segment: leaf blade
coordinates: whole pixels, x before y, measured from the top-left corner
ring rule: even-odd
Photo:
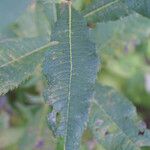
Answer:
[[[142,121],[138,118],[136,111],[133,105],[126,99],[122,96],[119,95],[116,91],[111,88],[103,86],[102,86],[98,84],[96,86],[96,94],[94,99],[93,106],[90,119],[90,128],[93,128],[93,132],[94,134],[104,147],[109,150],[117,150],[115,149],[123,150],[127,149],[136,150],[140,150],[140,147],[145,146],[149,146],[150,144],[149,140],[150,136],[150,132],[145,126]]]
[[[103,22],[112,20],[116,20],[131,14],[134,12],[136,12],[144,16],[149,18],[150,16],[149,8],[150,4],[149,0],[142,0],[144,1],[136,0],[110,0],[102,1],[94,0],[86,9],[82,11],[84,15],[84,16],[88,21],[89,22]]]
[[[112,21],[97,23],[96,27],[90,31],[91,39],[97,46],[97,50],[98,54],[102,55],[105,54],[113,55],[113,52],[119,49],[122,51],[123,51],[130,40],[134,45],[134,41],[138,41],[140,44],[143,40],[147,39],[150,33],[149,31],[150,21],[149,19],[142,16],[138,14],[134,13],[134,14],[128,16],[123,18],[123,19],[115,21]]]
[[[48,81],[48,85],[47,89],[45,93],[45,99],[53,106],[53,110],[48,115],[48,120],[51,128],[54,133],[59,136],[64,136],[65,140],[65,150],[77,150],[79,147],[80,140],[86,121],[87,123],[89,104],[89,99],[93,92],[93,86],[95,81],[97,69],[97,57],[95,51],[95,46],[90,41],[88,37],[88,31],[86,28],[86,23],[81,15],[71,8],[70,4],[69,7],[65,8],[64,12],[60,18],[55,25],[54,31],[53,31],[51,39],[54,40],[58,40],[60,44],[54,47],[51,52],[46,54],[46,57],[44,65],[44,72],[46,76]],[[61,119],[58,121],[57,115],[61,115]]]
[[[4,94],[10,90],[14,89],[16,87],[23,81],[29,77],[33,72],[37,65],[41,64],[43,59],[42,55],[43,55],[45,51],[49,49],[50,46],[57,43],[53,42],[51,43],[47,37],[39,38],[41,37],[37,38],[21,39],[17,39],[5,40],[0,42],[0,89],[0,95],[3,94]]]

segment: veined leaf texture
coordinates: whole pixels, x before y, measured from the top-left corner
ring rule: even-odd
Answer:
[[[88,118],[88,114],[90,102],[90,97],[91,99],[93,93],[96,76],[98,68],[98,59],[96,54],[95,45],[90,42],[86,22],[82,16],[69,5],[64,10],[60,18],[56,23],[54,29],[52,33],[51,40],[56,40],[60,43],[52,48],[51,51],[46,53],[46,59],[44,65],[44,72],[47,78],[48,82],[48,86],[45,92],[45,98],[48,103],[53,107],[51,112],[48,115],[48,122],[54,134],[59,136],[63,136],[65,140],[65,150],[75,150],[79,149],[80,140]]]
[[[47,50],[49,50],[51,45],[56,44],[58,43],[56,42],[49,42],[49,38],[47,37],[38,37],[40,38],[35,38],[19,39],[15,39],[5,40],[0,42],[0,95],[5,93],[9,91],[8,90],[12,89],[16,87],[23,81],[33,73],[37,65],[41,64],[44,57],[44,52]]]
[[[90,22],[101,22],[106,21],[104,22],[111,20],[116,20],[120,18],[128,15],[134,12],[136,12],[144,16],[149,17],[150,17],[150,1],[148,0],[93,0],[91,4],[88,6],[87,6],[85,10],[83,10],[84,17]]]
[[[140,150],[140,147],[146,146],[150,146],[150,130],[147,129],[145,124],[141,121],[137,115],[136,109],[135,108],[131,102],[129,101],[124,97],[113,89],[109,87],[105,86],[103,86],[97,83],[96,86],[94,98],[91,110],[89,125],[89,126],[93,132],[93,133],[103,147],[107,150]]]

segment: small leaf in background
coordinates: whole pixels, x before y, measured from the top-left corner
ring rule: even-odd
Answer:
[[[149,49],[148,45],[150,32],[150,20],[138,14],[133,14],[116,21],[110,21],[103,23],[97,23],[97,27],[89,31],[91,36],[92,41],[96,43],[97,51],[103,62],[102,65],[102,69],[99,75],[99,79],[101,83],[112,86],[119,90],[127,96],[130,100],[134,102],[134,104],[149,108],[150,104],[149,98],[150,94],[146,90],[145,86],[146,86],[144,78],[145,74],[149,74],[149,52],[148,54]]]
[[[117,0],[105,0],[107,1],[101,0],[103,1],[97,0],[93,0],[95,1],[91,1],[93,2],[87,6],[83,11],[84,16],[87,20],[89,23],[98,22],[104,22],[104,21],[106,22],[112,20],[116,20],[123,16],[126,16],[130,14],[131,13],[126,5],[124,5],[121,1]]]
[[[64,8],[64,12],[56,23],[51,37],[51,41],[56,40],[60,43],[56,46],[52,47],[51,51],[46,53],[46,57],[44,65],[44,72],[48,81],[48,86],[45,92],[45,99],[48,104],[52,105],[52,111],[48,115],[48,121],[51,128],[55,135],[64,136],[65,140],[65,150],[77,150],[79,147],[81,137],[87,121],[90,102],[94,87],[96,77],[98,61],[95,50],[95,45],[90,42],[88,32],[85,21],[82,16],[69,5],[69,7]]]
[[[83,11],[84,16],[88,21],[89,22],[101,22],[105,21],[106,22],[112,20],[116,20],[126,16],[133,13],[134,12],[136,12],[144,16],[149,17],[150,17],[150,1],[148,0],[121,0],[123,1],[117,0],[93,0],[92,3],[87,6]]]
[[[150,20],[146,18],[141,16],[138,14],[135,13],[119,20],[115,21],[110,21],[103,23],[97,23],[96,28],[95,28],[90,31],[91,39],[95,44],[96,42],[98,54],[99,54],[102,56],[107,53],[110,55],[115,54],[115,51],[122,51],[122,53],[126,52],[134,51],[135,47],[139,44],[143,42],[145,40],[149,38],[150,34]]]
[[[23,15],[19,17],[19,19],[15,22],[11,28],[12,28],[12,30],[17,36],[22,37],[34,37],[44,35],[48,35],[48,37],[51,33],[51,31],[57,19],[57,12],[55,4],[50,1],[40,0],[35,0],[37,1],[33,1],[32,3],[24,13]]]
[[[146,129],[145,123],[141,121],[137,115],[135,107],[127,99],[120,95],[114,90],[111,88],[102,86],[98,84],[96,86],[95,96],[92,105],[90,117],[89,126],[93,132],[93,133],[100,143],[101,144],[108,150],[127,150],[125,149],[132,150],[140,150],[140,147],[146,146],[150,146],[150,130]]]

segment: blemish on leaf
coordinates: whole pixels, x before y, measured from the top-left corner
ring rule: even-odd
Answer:
[[[105,134],[105,136],[109,134],[109,131],[106,131]]]
[[[145,130],[141,131],[142,130],[139,130],[138,135],[139,135],[143,136],[145,132]]]
[[[61,121],[61,115],[58,111],[56,114],[56,121],[57,125],[59,125]]]

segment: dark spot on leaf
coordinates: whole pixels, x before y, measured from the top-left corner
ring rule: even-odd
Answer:
[[[58,111],[56,114],[56,121],[57,125],[59,125],[61,121],[61,115]]]
[[[109,134],[109,131],[106,131],[105,134],[105,136]]]
[[[139,135],[143,136],[145,132],[145,130],[141,131],[142,130],[139,130],[138,135]]]

